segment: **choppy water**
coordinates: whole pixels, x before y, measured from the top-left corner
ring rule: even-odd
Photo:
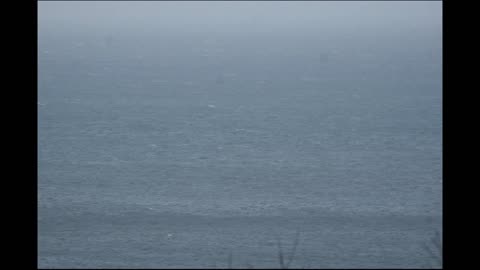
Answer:
[[[65,34],[39,36],[38,123],[39,267],[227,267],[230,251],[233,267],[278,267],[276,236],[280,236],[285,250],[293,244],[295,231],[300,235],[297,255],[291,267],[339,268],[346,267],[422,267],[431,265],[432,259],[421,246],[441,227],[442,142],[441,47],[439,34],[414,35],[398,34],[380,38],[304,35],[281,36],[199,35],[142,36],[134,38],[120,35],[106,41],[101,35]]]

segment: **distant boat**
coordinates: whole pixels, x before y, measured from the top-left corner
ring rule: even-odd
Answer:
[[[222,76],[218,76],[216,80],[216,83],[219,84],[224,84],[225,81],[223,77]]]
[[[110,48],[112,47],[113,43],[113,37],[109,35],[110,36],[108,36],[105,38],[104,43],[105,47]]]

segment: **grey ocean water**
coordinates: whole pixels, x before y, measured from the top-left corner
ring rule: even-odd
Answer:
[[[233,267],[278,267],[277,235],[286,250],[293,244],[296,231],[300,233],[298,248],[291,267],[338,268],[430,267],[433,260],[423,247],[436,231],[442,231],[442,131],[441,28],[420,26],[416,28],[363,32],[321,31],[314,27],[284,31],[171,31],[150,29],[146,31],[93,31],[88,28],[73,31],[65,26],[40,28],[38,48],[38,227],[39,267],[160,268],[189,268],[227,267],[230,253]]]

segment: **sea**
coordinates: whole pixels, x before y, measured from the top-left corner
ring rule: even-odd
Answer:
[[[435,244],[442,232],[442,36],[440,31],[407,30],[387,32],[323,32],[319,30],[262,32],[194,31],[95,32],[87,31],[40,31],[38,43],[38,267],[43,268],[419,268],[438,267],[441,250]]]

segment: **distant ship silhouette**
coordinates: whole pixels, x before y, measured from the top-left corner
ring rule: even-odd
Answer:
[[[109,35],[110,36],[105,37],[104,42],[105,47],[109,48],[113,46],[113,37]]]

